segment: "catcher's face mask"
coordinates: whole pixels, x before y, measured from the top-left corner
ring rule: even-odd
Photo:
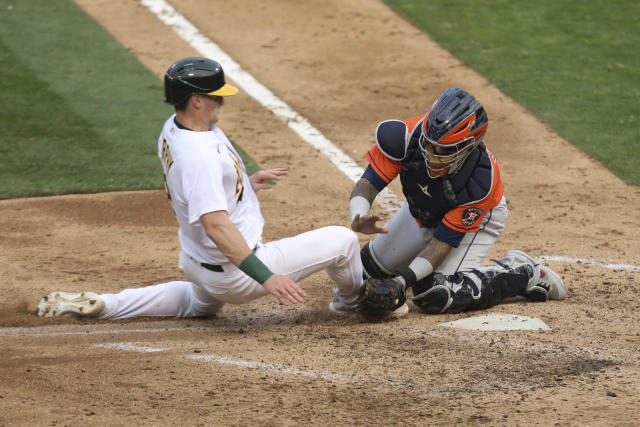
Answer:
[[[425,116],[422,125],[422,130],[419,140],[419,147],[424,158],[428,173],[431,178],[443,177],[456,172],[460,169],[468,156],[481,141],[488,125],[487,115],[481,104],[471,95],[462,89],[450,88],[442,93]]]
[[[469,132],[475,120],[475,114],[465,120],[458,126],[436,141],[428,137],[428,132],[424,131],[427,126],[426,118],[423,125],[423,131],[419,138],[419,147],[424,158],[428,173],[431,178],[442,177],[456,172],[462,165],[467,157],[476,146],[480,143],[480,138],[486,129],[486,125],[474,133]]]

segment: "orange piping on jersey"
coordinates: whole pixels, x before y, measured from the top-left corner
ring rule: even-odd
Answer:
[[[408,135],[411,135],[415,129],[416,126],[420,121],[426,117],[426,115],[421,115],[419,116],[418,116],[403,120],[408,129]]]
[[[501,180],[499,168],[497,163],[492,153],[487,150],[492,166],[492,185],[490,190],[484,198],[458,207],[446,213],[442,221],[448,227],[454,230],[465,233],[474,232],[478,231],[483,218],[486,213],[498,205],[503,195],[503,184]],[[467,219],[476,213],[475,209],[480,209],[480,213],[474,218],[472,223],[464,224],[463,217],[466,211]]]
[[[376,145],[367,152],[366,156],[370,164],[376,173],[382,179],[387,183],[391,182],[400,173],[401,167],[401,161],[393,160],[384,155],[380,148]]]

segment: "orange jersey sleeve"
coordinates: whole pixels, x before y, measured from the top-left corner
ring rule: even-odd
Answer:
[[[388,184],[390,182],[396,177],[397,177],[401,170],[401,161],[393,160],[384,155],[378,146],[375,146],[367,152],[366,156],[373,171],[384,181]]]
[[[395,120],[389,120],[381,123],[376,130],[376,140],[377,144],[367,152],[366,156],[373,171],[382,180],[387,184],[397,177],[401,170],[401,159],[406,151],[406,137],[411,134],[416,126],[424,117],[423,115],[401,121]],[[377,132],[385,125],[395,122],[395,127],[385,127],[387,132],[385,138],[381,139],[383,134]],[[397,125],[399,123],[404,123],[401,130]],[[386,153],[395,153],[393,154],[384,154]],[[380,148],[382,144],[384,147]]]

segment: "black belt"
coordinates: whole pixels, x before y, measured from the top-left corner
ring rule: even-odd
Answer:
[[[208,270],[215,272],[222,272],[224,271],[221,265],[216,265],[205,263],[200,263],[202,267],[203,267]]]

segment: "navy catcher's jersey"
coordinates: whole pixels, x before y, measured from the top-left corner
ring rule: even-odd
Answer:
[[[376,130],[376,145],[367,154],[369,165],[363,176],[380,191],[399,174],[403,191],[412,215],[422,227],[435,228],[434,237],[456,248],[466,233],[478,231],[484,215],[499,203],[503,195],[503,187],[497,162],[482,142],[472,151],[461,168],[455,173],[444,177],[430,178],[427,172],[425,162],[418,145],[422,122],[425,116],[419,116],[404,121],[390,120],[380,123]]]

